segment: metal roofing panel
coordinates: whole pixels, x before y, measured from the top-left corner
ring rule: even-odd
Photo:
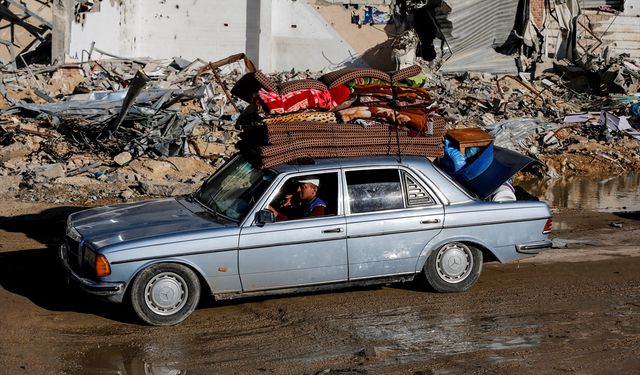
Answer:
[[[493,48],[504,43],[513,27],[515,22],[518,0],[485,0],[480,2],[476,0],[447,0],[443,2],[452,10],[446,14],[438,14],[437,20],[452,54],[444,63],[440,70],[444,72],[477,71],[496,73],[513,73],[517,72],[513,56],[508,56],[497,53]]]

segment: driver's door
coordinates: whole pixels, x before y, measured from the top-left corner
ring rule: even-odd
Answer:
[[[344,281],[348,280],[348,267],[346,241],[346,224],[341,205],[342,197],[339,187],[341,176],[337,171],[315,175],[321,179],[320,195],[327,204],[326,216],[314,217],[307,217],[260,225],[251,220],[242,228],[239,243],[238,264],[243,291],[251,291],[291,287]],[[286,185],[286,180],[281,187]]]

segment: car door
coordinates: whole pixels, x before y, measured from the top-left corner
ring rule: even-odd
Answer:
[[[350,169],[344,171],[346,197],[345,208],[346,212],[349,279],[353,280],[374,277],[414,273],[419,256],[426,245],[442,228],[444,216],[443,205],[436,200],[436,196],[424,186],[417,177],[406,169],[397,167],[370,169]]]
[[[249,222],[241,231],[238,256],[239,269],[243,292],[346,281],[348,276],[346,241],[346,225],[342,207],[341,178],[338,170],[313,175],[320,181],[320,195],[327,205],[325,215],[316,217],[305,217],[265,224],[261,226],[254,222]],[[282,181],[268,202],[276,200],[276,196],[293,179],[306,177],[300,173]]]

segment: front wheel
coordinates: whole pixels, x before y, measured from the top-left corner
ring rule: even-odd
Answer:
[[[166,263],[152,265],[139,273],[134,280],[131,291],[131,302],[134,310],[141,319],[151,325],[161,326],[174,325],[184,320],[193,312],[197,305],[200,297],[200,286],[198,278],[191,269],[179,264]]]
[[[451,242],[432,252],[427,259],[423,271],[428,283],[435,291],[442,292],[460,292],[465,291],[473,286],[479,278],[481,272],[483,259],[482,252],[475,248],[459,242]]]

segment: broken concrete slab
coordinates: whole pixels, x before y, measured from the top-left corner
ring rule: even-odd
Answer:
[[[168,197],[171,196],[176,196],[189,194],[195,191],[196,187],[192,184],[175,182],[161,181],[144,181],[140,183],[140,188],[143,193],[147,195]]]
[[[18,175],[10,175],[8,176],[2,176],[0,179],[0,196],[12,196],[19,191],[20,187],[19,186],[22,180],[22,177]]]
[[[83,176],[73,176],[71,177],[61,177],[54,180],[55,184],[66,185],[72,187],[83,188],[85,187],[98,185],[101,183],[93,177]]]
[[[127,200],[133,197],[135,194],[132,190],[126,189],[128,190],[125,190],[120,193],[120,197],[126,201]]]
[[[226,145],[224,143],[212,142],[198,138],[190,141],[190,145],[194,147],[193,148],[194,153],[201,157],[206,158],[212,158],[220,156],[225,154],[226,149]]]
[[[132,160],[132,155],[128,152],[125,151],[120,153],[113,158],[113,160],[117,165],[122,166],[128,163]]]
[[[66,171],[65,167],[63,163],[54,163],[56,164],[39,165],[31,166],[30,168],[31,172],[35,174],[35,181],[44,181],[64,177]]]
[[[132,161],[129,165],[132,171],[138,175],[140,180],[162,180],[173,171],[177,171],[177,168],[172,164],[166,161],[147,159],[137,159]]]
[[[178,178],[182,176],[185,177],[193,177],[202,174],[209,175],[213,173],[216,168],[209,164],[208,161],[193,157],[170,157],[165,159],[165,160],[176,168],[174,169],[179,173],[173,172],[168,174]]]
[[[0,163],[8,162],[14,159],[22,158],[30,155],[38,150],[40,142],[34,141],[34,138],[30,137],[26,137],[23,141],[16,142],[6,146],[0,147]]]

